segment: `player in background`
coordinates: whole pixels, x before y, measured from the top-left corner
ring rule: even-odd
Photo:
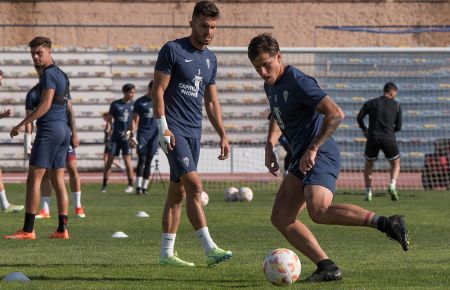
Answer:
[[[133,104],[134,105],[133,99],[136,93],[134,84],[125,84],[122,88],[123,97],[112,102],[108,114],[107,127],[110,131],[106,131],[106,135],[111,136],[111,150],[109,153],[107,161],[104,168],[103,177],[103,182],[101,192],[106,192],[108,180],[111,172],[111,167],[115,158],[119,156],[121,151],[126,168],[128,180],[128,186],[125,190],[126,193],[132,193],[134,189],[133,186],[133,170],[131,158],[132,151],[130,144]]]
[[[364,156],[366,160],[365,161],[364,177],[365,183],[365,201],[372,201],[372,176],[374,163],[377,159],[380,148],[390,164],[390,182],[388,186],[388,191],[393,201],[398,201],[398,194],[396,188],[396,184],[400,171],[400,154],[394,133],[401,131],[402,121],[402,113],[400,105],[395,99],[398,92],[397,86],[391,82],[387,82],[384,87],[382,96],[368,101],[363,105],[357,117],[357,121],[364,135],[367,139]],[[369,127],[365,126],[364,119],[369,114]]]
[[[67,154],[66,165],[69,175],[69,182],[73,197],[73,202],[75,209],[75,217],[85,218],[84,210],[81,204],[81,185],[76,162],[76,153],[74,148],[78,147],[79,143],[75,121],[75,116],[72,105],[71,98],[67,102],[67,111],[68,125],[71,131],[71,138],[69,148]],[[50,218],[50,205],[52,188],[48,172],[44,175],[41,187],[41,209],[35,218]],[[25,104],[26,116],[30,115],[37,107],[39,103],[39,91],[38,84],[27,93]],[[31,140],[33,128],[33,123],[29,123],[25,125],[24,152],[25,156],[28,160],[31,153]],[[41,75],[39,67],[35,67],[36,71],[40,77]]]
[[[284,179],[277,193],[272,211],[271,220],[273,224],[293,246],[316,264],[318,269],[306,280],[315,282],[342,280],[342,273],[338,266],[332,261],[321,247],[312,232],[297,218],[305,207],[312,221],[319,224],[373,227],[387,234],[387,236],[399,242],[405,251],[409,249],[408,233],[404,217],[396,215],[389,217],[381,216],[355,205],[349,204],[332,204],[337,179],[340,169],[340,154],[338,146],[332,136],[344,117],[343,111],[319,86],[315,79],[305,74],[293,66],[283,64],[278,42],[270,34],[264,33],[253,38],[248,47],[248,56],[255,69],[264,81],[264,88],[270,104],[270,109],[273,114],[269,127],[269,131],[265,151],[265,163],[270,173],[276,176],[279,168],[276,156],[273,150],[282,133],[289,139],[293,150],[291,163],[288,174]]]
[[[107,162],[109,154],[111,151],[111,138],[112,128],[110,128],[111,124],[108,121],[109,116],[108,112],[104,112],[101,114],[104,121],[105,121],[104,136],[104,142],[105,146],[103,156],[104,166]],[[119,161],[115,159],[112,165],[113,165],[122,171],[125,176],[126,174],[126,169],[121,165]]]
[[[160,255],[160,263],[175,266],[194,266],[194,264],[178,258],[174,250],[175,239],[181,216],[182,202],[186,197],[186,210],[188,218],[205,251],[207,265],[211,266],[231,258],[232,253],[221,249],[217,246],[210,236],[200,198],[203,187],[197,169],[197,165],[199,157],[202,120],[202,100],[204,100],[206,112],[210,121],[220,137],[220,151],[219,160],[228,159],[230,148],[223,125],[220,105],[218,100],[215,82],[217,67],[217,61],[215,56],[207,47],[213,39],[219,15],[219,9],[210,1],[199,1],[195,5],[190,23],[191,31],[190,36],[168,42],[163,46],[158,55],[154,73],[154,84],[152,94],[154,113],[158,128],[158,139],[161,147],[166,154],[170,165],[170,182],[162,219],[163,234]]]
[[[13,213],[21,211],[24,207],[23,205],[15,205],[10,203],[7,198],[6,193],[6,192],[3,181],[3,177],[2,172],[0,167],[0,212],[7,213]],[[0,110],[0,119],[8,117],[10,117],[12,114],[10,109],[5,109],[2,113]],[[3,76],[3,72],[1,69],[0,71],[0,87],[2,84]]]
[[[151,98],[151,93],[153,84],[152,80],[148,86],[148,93],[135,101],[133,112],[132,133],[131,141],[133,142],[137,149],[138,160],[136,174],[136,195],[147,194],[147,190],[151,171],[151,162],[158,149],[158,132],[155,120],[153,114],[153,104]],[[137,127],[137,139],[133,137]]]
[[[17,136],[25,125],[36,120],[37,132],[30,158],[27,182],[26,209],[24,225],[23,229],[10,236],[5,236],[6,239],[36,239],[34,228],[35,216],[39,209],[40,187],[44,174],[48,170],[53,187],[56,193],[58,204],[58,228],[49,238],[69,239],[69,234],[67,229],[68,211],[68,197],[64,181],[64,176],[68,146],[70,142],[70,131],[67,125],[66,103],[70,95],[69,88],[69,80],[67,76],[52,60],[51,40],[45,37],[35,37],[29,44],[34,65],[43,71],[39,83],[39,104],[35,110],[9,132],[11,137]]]

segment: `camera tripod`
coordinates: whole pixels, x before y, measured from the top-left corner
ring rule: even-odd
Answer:
[[[159,160],[155,158],[154,169],[150,179],[148,188],[150,191],[153,182],[159,181],[163,184],[162,185],[165,192],[165,182],[162,177],[162,175],[159,169]]]

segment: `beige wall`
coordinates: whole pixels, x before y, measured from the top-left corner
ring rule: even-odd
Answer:
[[[316,29],[315,26],[335,25],[450,25],[450,2],[398,2],[388,1],[363,3],[359,2],[353,3],[344,1],[336,3],[295,2],[287,3],[227,3],[216,1],[223,15],[218,25],[239,26],[273,26],[273,29],[252,28],[250,29],[220,28],[212,45],[217,46],[246,46],[251,38],[258,33],[268,31],[274,34],[282,46],[313,47],[380,46],[450,46],[450,33],[430,33],[395,35],[346,32]],[[145,3],[97,2],[62,2],[0,2],[0,24],[74,24],[171,25],[188,25],[194,2]],[[101,45],[134,44],[159,46],[172,39],[184,36],[189,34],[189,28],[94,28],[54,27],[42,28],[0,27],[0,46],[12,46],[23,45],[36,35],[47,35],[58,45],[77,45],[87,47],[95,47]]]

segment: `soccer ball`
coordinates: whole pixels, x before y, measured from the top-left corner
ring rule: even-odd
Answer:
[[[209,198],[208,194],[204,191],[202,191],[200,199],[200,201],[202,205],[202,206],[206,206],[209,202]]]
[[[228,187],[230,188],[226,188],[224,192],[224,200],[227,201],[236,201],[238,200],[239,190],[235,187]]]
[[[301,271],[301,265],[300,260],[296,254],[292,251],[288,249],[284,248],[279,248],[274,250],[269,254],[266,257],[263,264],[263,270],[268,281],[275,285],[280,286],[286,286],[292,284],[299,278]]]
[[[252,201],[253,197],[253,191],[248,187],[241,187],[239,191],[239,198],[237,198],[241,201],[245,201],[249,202]]]

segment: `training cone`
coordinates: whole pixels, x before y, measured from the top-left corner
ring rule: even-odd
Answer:
[[[144,218],[148,218],[149,217],[149,213],[148,215],[145,211],[139,211],[138,213],[137,211],[136,217]]]
[[[128,235],[127,235],[123,232],[120,231],[118,232],[113,233],[112,237],[115,238],[128,238]]]
[[[4,277],[3,281],[21,281],[23,282],[30,281],[30,279],[22,273],[20,272],[13,272],[8,274]]]

